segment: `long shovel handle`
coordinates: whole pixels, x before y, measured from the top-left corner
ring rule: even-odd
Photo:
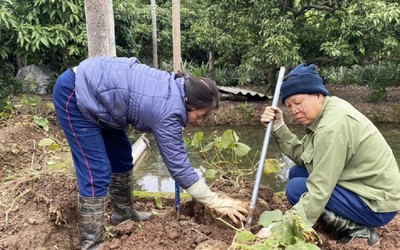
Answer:
[[[273,124],[272,120],[268,125],[266,131],[263,144],[257,171],[254,187],[251,200],[249,211],[245,227],[246,229],[250,229],[254,215],[255,207],[262,175],[266,156],[272,130]],[[276,107],[278,103],[280,93],[280,89],[283,81],[285,71],[285,67],[281,65],[280,69],[272,103],[272,107]]]

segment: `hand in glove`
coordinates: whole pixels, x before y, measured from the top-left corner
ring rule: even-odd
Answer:
[[[267,126],[269,122],[271,122],[273,119],[273,124],[272,128],[274,132],[284,125],[283,115],[281,110],[277,107],[268,106],[266,108],[261,116],[261,122],[265,125]]]
[[[237,218],[245,222],[246,218],[243,214],[248,213],[247,205],[246,203],[236,199],[234,199],[225,195],[216,193],[211,191],[205,183],[200,180],[187,189],[187,192],[194,198],[208,207],[223,215],[226,215],[236,224],[240,223]]]

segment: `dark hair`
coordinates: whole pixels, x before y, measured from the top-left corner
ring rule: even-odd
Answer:
[[[219,106],[219,91],[217,86],[215,82],[209,78],[205,77],[193,77],[188,74],[183,72],[179,72],[176,77],[176,78],[180,77],[184,77],[184,84],[185,96],[187,99],[187,108],[189,111],[197,109],[217,109]]]

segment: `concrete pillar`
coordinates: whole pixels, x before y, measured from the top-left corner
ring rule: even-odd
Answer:
[[[99,56],[103,55],[110,56],[116,56],[115,37],[114,23],[113,6],[112,0],[84,0],[86,21],[88,38],[88,45],[89,57]]]

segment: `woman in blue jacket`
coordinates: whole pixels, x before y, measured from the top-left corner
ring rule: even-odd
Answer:
[[[181,73],[175,74],[159,70],[140,63],[137,58],[95,57],[84,60],[76,68],[66,70],[58,79],[53,90],[53,99],[58,120],[64,132],[70,147],[76,171],[79,190],[78,203],[78,223],[82,249],[94,249],[102,242],[105,202],[109,193],[114,210],[110,223],[117,224],[128,219],[137,221],[150,219],[150,214],[133,209],[133,176],[132,149],[125,130],[130,123],[139,131],[153,133],[156,143],[173,179],[193,197],[222,215],[227,215],[235,222],[246,219],[242,213],[247,213],[246,203],[227,197],[221,197],[211,191],[199,178],[189,161],[182,137],[182,128],[189,124],[199,124],[219,106],[219,93],[216,84],[208,78],[202,77],[196,78]]]

